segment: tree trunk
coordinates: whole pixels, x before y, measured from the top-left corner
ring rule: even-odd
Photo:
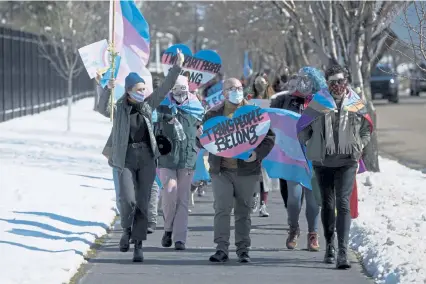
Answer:
[[[367,106],[368,112],[372,120],[373,124],[373,131],[371,135],[370,143],[365,147],[363,154],[363,159],[366,167],[368,171],[375,172],[379,172],[380,168],[378,158],[379,154],[378,148],[377,125],[377,117],[376,110],[373,103],[372,98],[370,82],[371,67],[371,63],[367,62],[363,62],[363,65],[367,63],[366,68],[363,68],[364,72],[363,76],[364,88],[363,87],[364,92],[364,96],[367,101]]]
[[[68,95],[67,104],[68,108],[67,121],[67,130],[68,132],[71,131],[71,114],[73,98],[72,93],[72,89],[73,79],[72,72],[70,72],[70,74],[68,78]]]
[[[361,71],[360,56],[360,49],[356,47],[351,54],[350,63],[351,64],[350,69],[352,80],[352,86],[355,88],[359,87],[363,93],[363,95],[367,102],[367,110],[372,120],[373,124],[373,132],[371,136],[370,142],[365,148],[363,152],[363,160],[365,164],[367,170],[373,172],[378,172],[380,171],[378,159],[378,143],[376,127],[376,111],[373,104],[372,100],[369,76],[362,76]],[[371,70],[369,68],[367,73]]]
[[[99,101],[99,96],[97,90],[97,83],[98,82],[94,81],[95,94],[94,99],[94,106],[93,110],[96,111],[97,109],[97,108]]]

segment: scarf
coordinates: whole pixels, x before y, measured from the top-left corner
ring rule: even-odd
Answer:
[[[187,99],[180,104],[177,104],[175,100],[173,98],[171,93],[169,93],[161,103],[160,105],[166,105],[170,107],[168,108],[175,109],[177,108],[195,117],[198,121],[202,121],[205,111],[201,103],[198,99],[194,94],[188,92],[188,96]]]
[[[370,124],[372,130],[373,128],[372,122],[367,112],[367,109],[364,102],[359,95],[349,88],[347,93],[343,98],[340,108],[339,116],[338,137],[339,144],[336,150],[334,139],[334,132],[332,122],[333,112],[336,113],[337,106],[332,96],[326,88],[324,88],[314,95],[311,101],[299,120],[297,124],[297,131],[300,132],[316,120],[320,116],[324,115],[325,119],[324,135],[326,144],[326,153],[329,155],[335,154],[337,149],[337,154],[351,154],[351,151],[354,141],[349,122],[349,112],[356,113],[363,116]]]

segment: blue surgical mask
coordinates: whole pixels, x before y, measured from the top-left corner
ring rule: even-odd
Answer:
[[[239,105],[243,100],[244,99],[244,95],[243,91],[239,91],[235,90],[237,91],[229,91],[228,98],[229,101],[234,104]]]
[[[138,102],[143,102],[145,98],[145,95],[143,93],[137,92],[129,92],[129,96],[134,100]]]

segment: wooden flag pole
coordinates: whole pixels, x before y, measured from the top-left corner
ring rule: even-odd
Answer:
[[[115,70],[115,61],[117,53],[115,49],[115,15],[116,7],[115,9],[116,2],[115,0],[111,0],[112,2],[112,28],[111,41],[109,45],[109,49],[111,65],[111,79],[114,80]],[[113,121],[114,115],[114,88],[115,87],[111,88],[110,99],[110,121]]]

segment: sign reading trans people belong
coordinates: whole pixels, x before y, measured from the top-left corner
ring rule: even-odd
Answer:
[[[221,116],[214,117],[206,121],[203,125],[203,133],[200,138],[200,142],[206,150],[214,155],[229,158],[247,159],[255,148],[260,144],[267,134],[270,127],[270,119],[268,114],[261,108],[254,106],[245,106],[237,109],[232,118]]]
[[[191,92],[213,79],[220,70],[221,68],[221,58],[215,51],[209,50],[201,50],[194,55],[193,55],[191,51],[186,45],[181,44],[177,44],[168,48],[164,53],[161,59],[164,74],[166,77],[168,73],[177,60],[177,49],[180,49],[184,56],[184,61],[181,75],[187,76],[189,79],[189,88]]]

